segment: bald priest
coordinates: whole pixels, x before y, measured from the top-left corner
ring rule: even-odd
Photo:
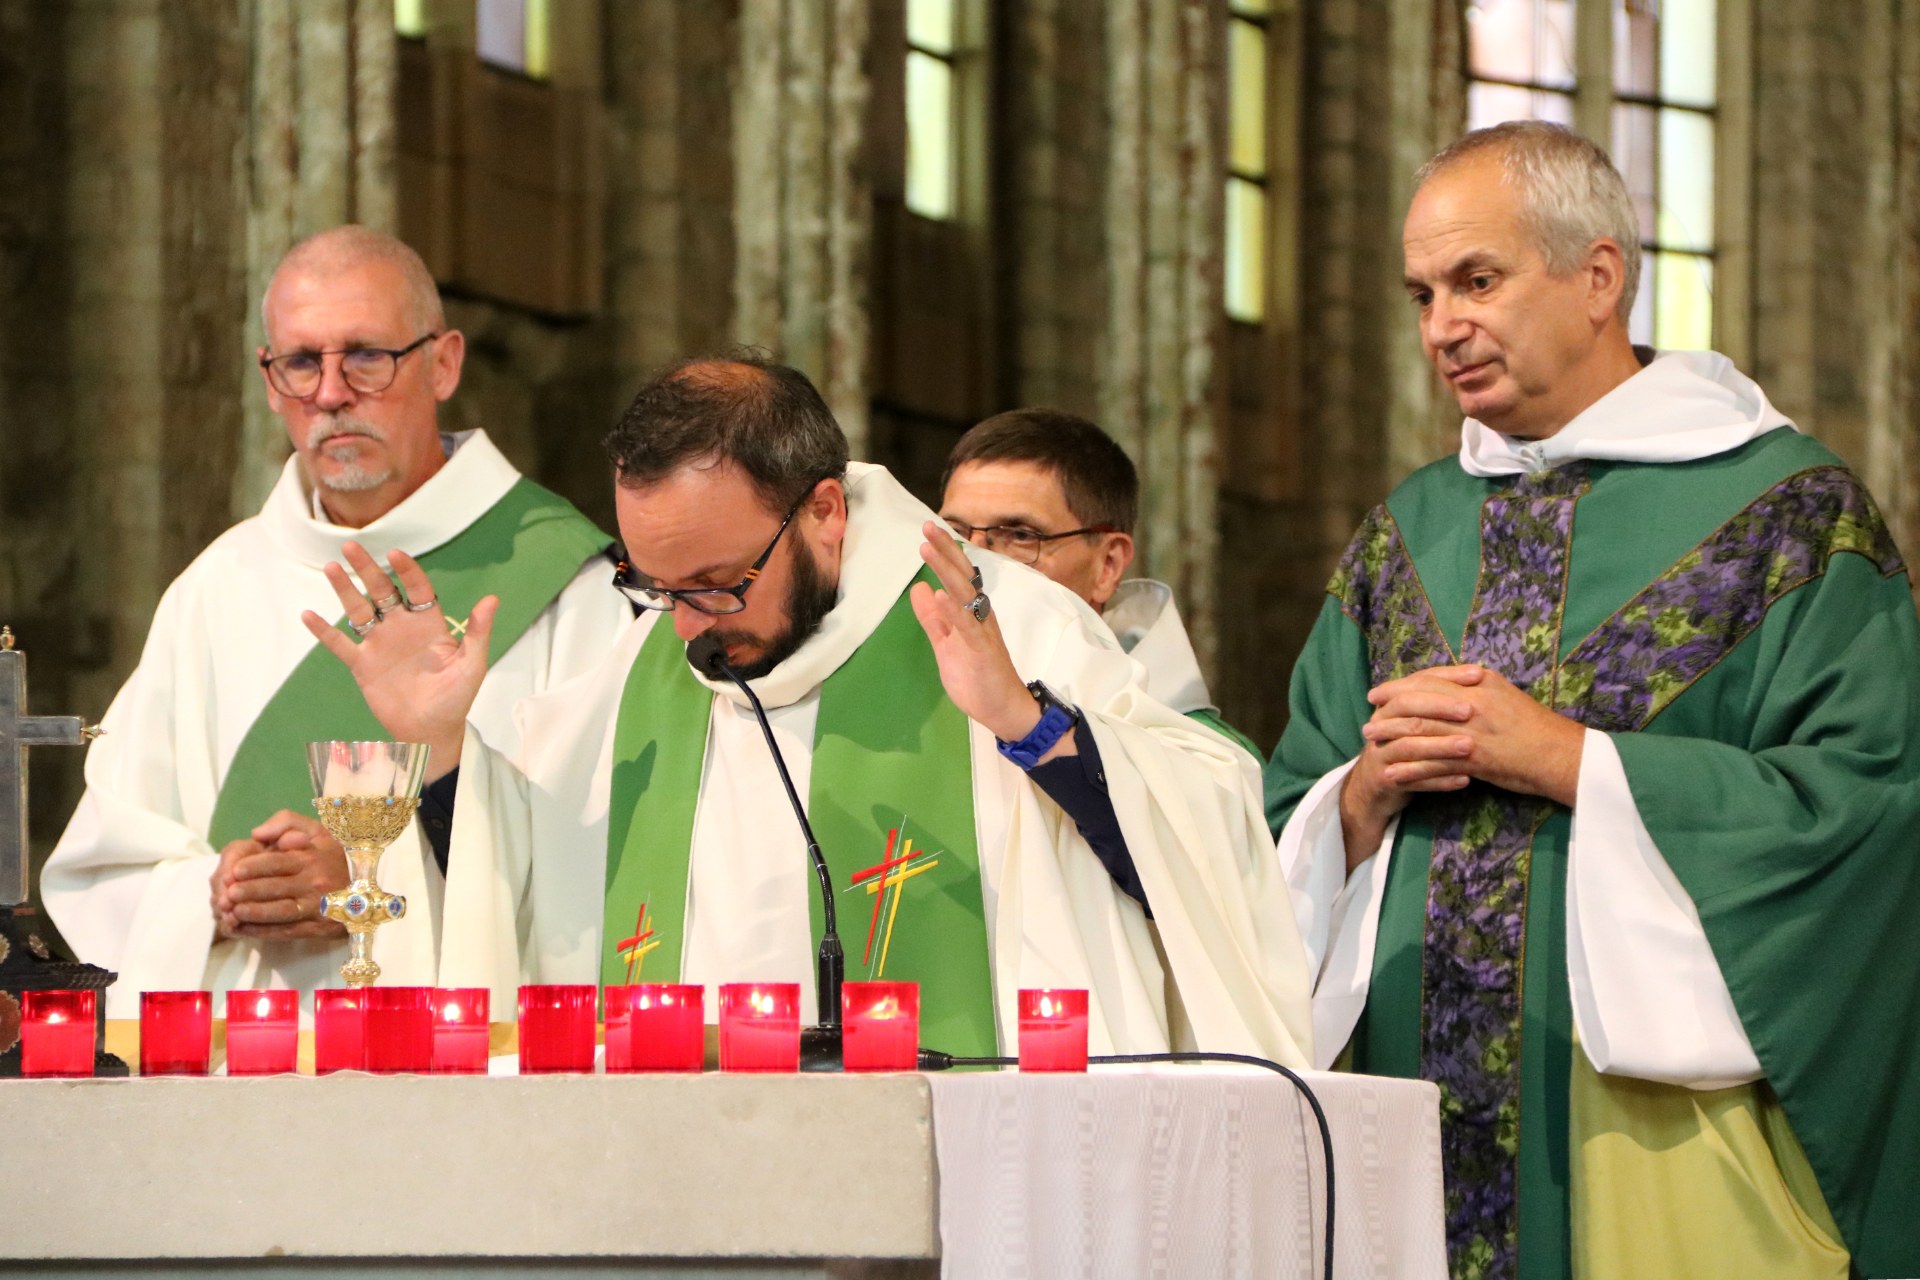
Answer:
[[[694,674],[687,643],[710,636],[762,698],[848,909],[848,976],[919,981],[924,1044],[959,1054],[992,1054],[1011,1042],[1018,988],[1088,988],[1093,1051],[1156,1051],[1191,1043],[1304,1065],[1309,1049],[1305,954],[1264,825],[1258,767],[1245,753],[1146,695],[1138,670],[1082,600],[1023,565],[966,547],[882,468],[848,463],[846,439],[814,388],[796,371],[749,356],[682,363],[643,389],[608,442],[627,557],[619,582],[643,611],[604,663],[568,686],[524,700],[507,739],[465,714],[464,699],[484,668],[485,605],[462,643],[403,619],[356,642],[310,614],[309,627],[348,664],[394,736],[430,741],[442,768],[459,757],[442,979],[510,992],[519,981],[799,981],[809,1019],[818,918],[805,850],[756,721],[735,687]],[[402,556],[392,562],[409,591],[431,592],[428,578]],[[336,576],[348,618],[368,616],[370,604]],[[867,908],[891,879],[885,921]]]
[[[109,1017],[135,1017],[141,990],[332,986],[348,948],[342,925],[319,918],[322,894],[347,884],[343,853],[313,815],[304,746],[309,740],[384,737],[351,680],[299,624],[300,612],[333,604],[324,568],[349,538],[377,551],[404,549],[433,567],[440,597],[406,599],[381,575],[380,616],[458,629],[484,591],[504,601],[492,633],[494,665],[473,717],[505,732],[517,698],[568,678],[602,655],[632,614],[606,583],[605,537],[568,503],[522,477],[482,432],[441,433],[436,410],[459,386],[463,335],[447,326],[436,286],[419,256],[398,239],[351,225],[302,240],[279,264],[262,301],[267,346],[257,356],[270,406],[285,424],[294,452],[262,510],[218,537],[164,592],[137,668],[112,704],[85,764],[87,791],[44,871],[48,910],[81,956],[121,973],[109,996]],[[422,927],[387,931],[380,947],[389,981],[433,983],[441,873],[417,821],[382,860],[382,884],[408,898]]]

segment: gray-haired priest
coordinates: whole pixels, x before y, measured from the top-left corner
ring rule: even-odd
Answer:
[[[428,740],[442,763],[461,753],[441,976],[508,994],[519,981],[799,981],[812,1018],[816,918],[810,865],[760,729],[736,688],[690,669],[687,643],[709,636],[762,698],[842,894],[850,976],[919,981],[924,1044],[962,1054],[992,1054],[1013,1043],[1017,989],[1049,985],[1089,989],[1093,1050],[1162,1051],[1190,1024],[1192,1043],[1303,1064],[1308,1048],[1305,958],[1263,821],[1257,765],[1241,751],[1146,695],[1137,669],[1082,600],[1023,565],[969,549],[882,468],[848,463],[846,439],[812,385],[796,371],[752,357],[684,362],[643,389],[609,440],[627,560],[619,581],[644,611],[603,664],[571,685],[522,702],[516,736],[464,721],[462,694],[483,670],[484,609],[463,645],[404,620],[355,642],[308,619],[355,673],[394,735]],[[370,615],[364,597],[343,591],[348,618]],[[426,576],[400,564],[403,585],[429,592]]]
[[[46,867],[42,885],[50,913],[81,957],[120,972],[108,995],[109,1017],[134,1018],[141,990],[333,985],[348,948],[342,925],[318,918],[322,895],[347,883],[342,851],[315,819],[303,748],[308,741],[385,736],[349,678],[298,622],[303,609],[327,609],[330,626],[339,616],[324,569],[348,538],[376,551],[407,550],[432,566],[440,597],[404,599],[383,574],[376,587],[384,626],[399,616],[446,631],[460,627],[484,592],[504,600],[493,634],[495,665],[474,707],[475,720],[505,733],[514,701],[570,677],[604,654],[632,614],[606,584],[605,538],[573,506],[522,477],[482,432],[441,433],[436,412],[461,379],[463,335],[447,327],[435,284],[417,254],[396,239],[349,225],[302,240],[277,266],[262,307],[268,346],[257,354],[270,404],[286,426],[295,453],[260,513],[222,534],[170,585],[159,605],[137,669],[115,699],[86,761],[87,792]],[[417,823],[384,858],[380,877],[430,923],[443,879]],[[390,981],[433,983],[435,927],[386,931],[379,952]]]
[[[1460,453],[1419,470],[1368,516],[1341,563],[1292,682],[1292,717],[1268,770],[1270,812],[1317,963],[1316,1052],[1378,1074],[1422,1076],[1440,1084],[1449,1243],[1454,1277],[1847,1277],[1920,1274],[1919,1018],[1920,638],[1904,565],[1870,496],[1829,449],[1800,433],[1721,355],[1636,349],[1628,339],[1641,232],[1625,184],[1598,147],[1565,129],[1529,121],[1469,134],[1426,166],[1404,226],[1405,275],[1426,352],[1466,414]]]

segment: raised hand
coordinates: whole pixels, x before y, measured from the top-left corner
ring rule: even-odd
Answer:
[[[940,590],[918,582],[910,588],[910,600],[917,618],[931,642],[943,685],[949,697],[964,713],[1004,741],[1017,741],[1030,732],[1040,719],[1041,709],[1014,667],[989,601],[976,616],[974,602],[982,596],[977,575],[948,526],[930,520],[923,527],[922,557],[940,579]],[[1074,732],[1070,730],[1047,756],[1075,753]]]
[[[359,544],[350,541],[343,546],[343,557],[376,598],[359,589],[339,563],[329,563],[324,570],[358,639],[358,643],[312,611],[301,618],[314,637],[349,668],[373,712],[395,740],[423,742],[431,749],[426,781],[436,780],[458,764],[463,739],[465,719],[487,670],[490,633],[499,599],[488,595],[474,607],[462,639],[451,635],[428,575],[409,555],[394,549],[387,558],[405,594],[404,601],[387,574]]]

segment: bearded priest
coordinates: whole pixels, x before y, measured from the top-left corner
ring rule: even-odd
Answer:
[[[884,922],[848,936],[849,976],[919,981],[924,1043],[953,1053],[988,1056],[1013,1046],[1017,990],[1041,986],[1089,989],[1092,1051],[1155,1051],[1194,1045],[1304,1064],[1309,1047],[1305,957],[1262,818],[1258,768],[1247,755],[1146,694],[1139,671],[1084,602],[1026,566],[968,547],[882,468],[849,463],[845,437],[813,386],[796,370],[744,355],[679,364],[642,390],[608,441],[626,558],[616,581],[642,612],[604,663],[568,686],[522,701],[513,734],[500,736],[466,715],[485,666],[486,604],[462,642],[402,619],[355,642],[310,613],[307,625],[351,670],[391,733],[434,745],[433,793],[455,804],[441,980],[489,987],[505,1001],[519,982],[799,981],[810,1020],[818,917],[805,848],[756,720],[736,687],[694,673],[685,646],[710,636],[762,699],[841,893],[866,905],[855,876],[905,857]],[[370,617],[372,606],[337,566],[332,576],[349,619]],[[409,592],[433,589],[422,568],[400,555],[391,562]]]

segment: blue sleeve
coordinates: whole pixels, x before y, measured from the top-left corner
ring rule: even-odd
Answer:
[[[423,832],[428,840],[434,858],[444,877],[448,867],[451,829],[459,772],[458,765],[441,778],[423,788],[417,814]]]
[[[1029,776],[1072,820],[1121,891],[1141,904],[1150,920],[1153,915],[1114,810],[1097,744],[1083,721],[1076,736],[1078,754],[1057,756],[1028,770]]]

